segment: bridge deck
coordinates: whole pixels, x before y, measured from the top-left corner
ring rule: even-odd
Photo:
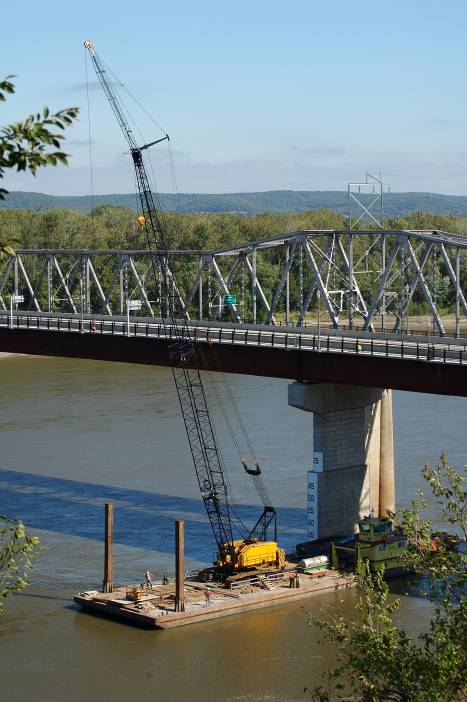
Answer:
[[[213,345],[224,372],[266,376],[312,382],[329,382],[451,395],[467,396],[467,341],[450,339],[419,340],[415,337],[402,337],[383,338],[377,334],[366,333],[360,336],[350,333],[325,330],[318,336],[313,330],[247,327],[190,322],[190,331],[202,350],[207,370],[218,370],[217,359],[212,353]],[[171,335],[158,320],[144,321],[133,317],[128,331],[126,319],[106,317],[82,319],[77,315],[45,315],[15,312],[12,319],[6,312],[0,312],[0,351],[37,355],[59,356],[168,366],[167,345]]]

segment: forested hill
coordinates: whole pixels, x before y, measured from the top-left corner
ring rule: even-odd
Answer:
[[[215,194],[195,194],[183,193],[178,196],[178,202],[173,194],[160,194],[162,209],[169,211],[179,211],[188,213],[203,212],[227,212],[250,215],[266,212],[276,213],[285,212],[295,213],[324,208],[343,214],[347,214],[347,191],[303,191],[280,190],[263,192]],[[403,216],[412,211],[422,211],[440,214],[467,216],[467,196],[455,196],[432,193],[410,192],[406,193],[389,193],[384,196],[384,212],[390,217]],[[0,202],[0,208],[40,211],[69,208],[88,214],[91,209],[91,196],[55,196],[38,193],[14,191],[9,194],[6,199]],[[110,194],[94,196],[94,207],[105,204],[111,204],[136,209],[136,199],[134,194]]]

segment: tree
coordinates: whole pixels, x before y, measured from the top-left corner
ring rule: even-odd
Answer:
[[[312,698],[318,702],[327,702],[331,700],[357,700],[361,702],[448,702],[467,698],[467,642],[465,580],[467,561],[466,554],[456,547],[458,539],[441,534],[436,540],[432,538],[432,524],[421,516],[426,503],[421,491],[410,509],[401,510],[397,515],[400,528],[409,539],[409,558],[416,573],[422,574],[423,594],[433,601],[433,612],[428,630],[413,639],[393,623],[393,615],[399,608],[399,600],[390,600],[388,587],[381,572],[371,574],[367,565],[361,563],[356,574],[360,594],[356,607],[357,617],[351,621],[337,614],[322,620],[308,616],[310,626],[320,628],[325,640],[338,644],[338,663],[326,672],[328,689],[318,686],[312,692]],[[452,468],[443,453],[439,465],[433,467],[425,466],[423,473],[442,509],[443,520],[449,523],[465,541],[467,522],[465,479]]]
[[[57,129],[62,131],[76,120],[79,112],[77,107],[67,108],[52,114],[46,106],[42,113],[32,114],[22,121],[5,126],[0,131],[0,179],[4,178],[5,170],[15,168],[19,171],[29,171],[35,175],[38,168],[68,163],[68,155],[61,150],[61,142],[64,137]],[[0,514],[0,614],[3,610],[3,599],[12,593],[26,587],[28,583],[27,574],[39,550],[39,539],[29,534],[21,520],[13,520]],[[15,256],[13,245],[18,241],[14,236],[0,238],[0,259],[6,256]],[[15,88],[11,80],[14,76],[7,76],[0,84],[0,102],[5,102],[6,96],[15,93]],[[0,199],[4,199],[8,191],[0,187]]]
[[[33,561],[39,553],[39,538],[29,534],[21,520],[13,520],[0,514],[0,615],[3,610],[3,600],[14,592],[22,590],[29,584],[28,577],[28,572],[32,566]]]
[[[3,127],[0,131],[0,179],[3,178],[6,170],[14,168],[18,171],[28,171],[35,175],[38,168],[42,167],[68,164],[68,155],[61,150],[61,143],[64,137],[58,130],[63,130],[77,119],[79,111],[78,107],[66,108],[55,113],[51,113],[48,107],[44,107],[42,113],[30,114],[26,119]],[[14,76],[10,75],[0,82],[0,102],[5,102],[6,96],[15,93],[15,87],[11,80]],[[0,258],[5,255],[14,255],[13,241],[7,241],[0,238]],[[8,191],[0,187],[0,199],[4,199]]]

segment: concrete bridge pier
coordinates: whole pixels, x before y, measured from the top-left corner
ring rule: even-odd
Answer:
[[[372,510],[375,516],[385,516],[388,510],[395,511],[395,499],[392,408],[392,394],[390,390],[326,383],[311,383],[294,382],[289,387],[289,405],[313,413],[313,462],[310,457],[311,482],[308,498],[308,532],[311,539],[323,538],[338,534],[352,533],[356,528],[356,522]]]

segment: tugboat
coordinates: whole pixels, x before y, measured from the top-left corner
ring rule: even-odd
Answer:
[[[333,541],[332,546],[332,568],[338,569],[354,568],[357,562],[364,560],[369,563],[370,571],[375,572],[383,568],[385,577],[389,577],[406,573],[411,569],[406,561],[407,549],[407,538],[394,532],[393,521],[389,518],[382,518],[369,515],[358,522],[358,535],[354,542],[347,545],[339,545]]]

